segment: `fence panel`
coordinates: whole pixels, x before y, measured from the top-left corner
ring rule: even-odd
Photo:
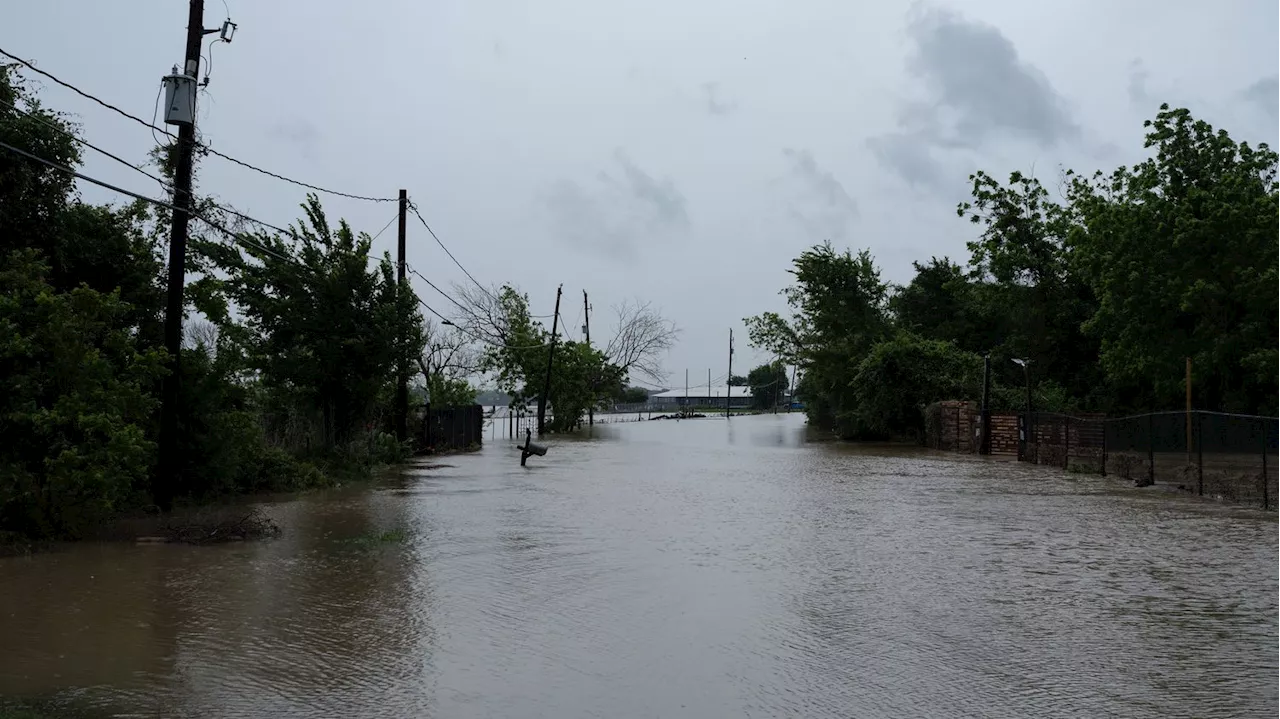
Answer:
[[[1271,508],[1276,506],[1278,476],[1276,457],[1280,422],[1277,418],[1195,411],[1190,413],[1174,411],[1110,419],[1039,413],[1032,414],[1026,461],[1089,469],[1135,481],[1138,485],[1167,484],[1202,495]]]
[[[483,428],[485,420],[484,408],[480,404],[460,407],[431,408],[423,413],[419,435],[420,449],[427,453],[476,448],[483,444]]]

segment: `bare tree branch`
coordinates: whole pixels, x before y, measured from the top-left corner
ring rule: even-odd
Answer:
[[[679,330],[673,322],[663,317],[650,302],[625,301],[614,307],[615,316],[614,335],[607,344],[604,351],[610,362],[630,373],[634,372],[656,383],[661,383],[669,376],[662,366],[662,360],[679,335]]]
[[[464,285],[455,282],[452,286],[453,294],[459,306],[450,319],[459,327],[484,341],[500,346],[509,343],[510,333],[507,323],[507,314],[499,299],[502,288],[496,286],[486,290],[474,284]]]
[[[216,352],[219,333],[217,326],[207,320],[194,318],[183,327],[184,341],[184,346],[188,348],[203,346],[206,352],[211,353]]]
[[[422,357],[417,361],[425,379],[429,374],[443,375],[446,379],[467,379],[475,375],[480,369],[482,353],[472,338],[455,328],[445,328],[430,320],[424,320],[424,333],[426,341]]]

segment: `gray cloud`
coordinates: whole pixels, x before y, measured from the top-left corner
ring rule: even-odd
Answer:
[[[578,248],[615,260],[626,260],[635,256],[640,240],[652,241],[688,227],[689,221],[686,198],[669,178],[656,179],[639,167],[620,149],[614,155],[621,176],[606,170],[598,173],[595,185],[585,186],[569,179],[558,180],[542,198],[550,213],[552,225],[562,240]]]
[[[857,204],[833,174],[818,165],[811,152],[807,150],[784,149],[783,153],[792,163],[792,173],[800,180],[805,190],[802,200],[803,209],[792,206],[791,215],[803,224],[813,239],[841,240],[846,237],[850,226],[859,214]]]
[[[909,34],[916,47],[908,62],[908,70],[922,81],[933,106],[951,116],[951,140],[969,147],[977,147],[992,135],[1008,131],[1045,146],[1077,138],[1081,132],[1061,97],[1040,70],[1020,58],[1014,45],[995,27],[942,10],[927,10],[910,22]]]
[[[920,12],[907,24],[912,50],[907,60],[908,73],[919,83],[920,98],[902,102],[898,110],[899,131],[871,138],[867,143],[879,161],[915,186],[942,189],[936,150],[979,150],[993,141],[1012,137],[1046,147],[1080,139],[1081,129],[1056,90],[1040,70],[1021,58],[1011,41],[996,28],[949,11],[930,8]]]
[[[883,165],[895,169],[911,186],[929,189],[941,189],[945,184],[944,170],[938,160],[933,156],[931,146],[916,134],[900,133],[892,133],[868,139],[867,144],[877,158]]]
[[[615,154],[615,158],[622,168],[626,182],[624,188],[634,200],[638,200],[639,208],[648,221],[649,227],[683,227],[689,225],[685,198],[670,178],[656,180],[638,167],[619,149]]]
[[[310,158],[321,139],[321,134],[315,124],[302,117],[285,118],[273,124],[267,129],[266,134],[268,138],[297,146],[306,157]]]
[[[1280,76],[1271,76],[1262,78],[1252,84],[1240,93],[1242,99],[1251,104],[1268,118],[1273,125],[1280,119]]]
[[[732,102],[724,102],[718,98],[719,84],[715,82],[708,82],[701,86],[705,103],[705,107],[708,113],[714,115],[725,115],[729,114],[737,109],[737,104]]]
[[[1152,97],[1148,90],[1148,85],[1150,74],[1140,59],[1135,59],[1130,63],[1127,91],[1130,102],[1137,106],[1144,107],[1152,103]]]

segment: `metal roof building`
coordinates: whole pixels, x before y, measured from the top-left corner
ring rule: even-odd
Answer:
[[[725,402],[726,390],[728,388],[731,407],[749,407],[752,400],[751,388],[746,386],[736,386],[727,388],[723,386],[713,386],[709,391],[705,385],[700,388],[695,386],[690,386],[686,394],[686,389],[674,389],[650,395],[649,401],[656,406],[691,406],[695,407],[706,406],[723,406]]]

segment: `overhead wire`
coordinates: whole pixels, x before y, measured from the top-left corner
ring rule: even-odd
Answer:
[[[399,213],[398,212],[392,216],[392,217],[386,224],[383,228],[379,230],[376,234],[372,236],[372,240],[376,241],[391,225],[397,221],[399,217]]]
[[[171,203],[146,196],[84,174],[64,165],[43,158],[1,140],[0,147],[90,183],[139,200],[177,212],[182,210]],[[252,247],[285,261],[289,260],[260,244],[244,238],[242,233],[234,232],[194,210],[187,210],[190,216],[225,234],[235,241]],[[221,208],[230,213],[263,225],[270,226],[266,223],[238,212]]]
[[[409,206],[424,227],[437,243],[445,252],[458,268],[480,289],[496,301],[498,298],[492,294],[492,292],[477,280],[471,274],[457,259],[432,229],[420,212],[416,204],[410,202]]]
[[[162,87],[153,106],[153,121],[149,122],[71,84],[0,47],[0,53],[36,73],[152,131],[154,141],[156,132],[171,139],[178,139],[175,134],[155,124]],[[95,178],[58,163],[46,159],[4,142],[0,142],[1,147],[82,180],[129,197],[174,211],[182,211],[173,204],[143,195]],[[327,194],[372,202],[396,202],[400,199],[366,196],[334,190],[272,172],[233,157],[198,141],[194,144],[203,151],[243,167],[288,183]],[[19,108],[10,103],[5,103],[14,109],[67,134],[79,143],[127,166],[172,190],[173,184],[144,170],[112,153],[96,146],[68,131]],[[188,207],[190,215],[238,242],[252,247],[284,261],[292,261],[249,239]],[[457,259],[430,226],[415,205],[409,204],[419,221],[460,270],[487,295],[496,299]],[[294,232],[260,220],[244,213],[215,203],[219,210],[286,235],[297,236]],[[454,325],[463,333],[482,343],[513,349],[529,349],[545,347],[548,343],[523,347],[500,345]],[[406,267],[436,291],[461,309],[465,308],[418,271]],[[419,297],[419,303],[442,320],[448,320]],[[392,219],[374,237],[380,236],[396,218]],[[543,319],[551,315],[536,315]]]
[[[194,145],[203,151],[243,167],[285,182],[330,195],[371,202],[398,202],[399,198],[366,196],[334,190],[302,181],[261,168],[221,152],[198,140]],[[173,139],[177,139],[177,135],[154,124],[145,120],[78,88],[52,74],[37,67],[31,62],[0,48],[0,54],[12,59],[34,72],[124,117]]]
[[[172,191],[173,184],[164,179],[152,174],[115,154],[85,140],[69,130],[45,119],[30,111],[22,109],[12,102],[0,101],[0,106],[7,107],[31,119],[66,135],[74,141],[95,151],[159,183]]]

